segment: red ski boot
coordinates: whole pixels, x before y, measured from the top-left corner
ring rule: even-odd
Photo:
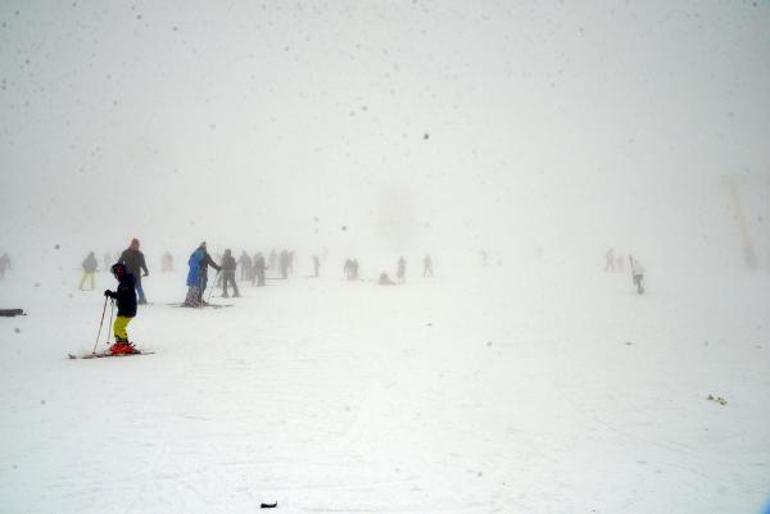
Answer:
[[[108,350],[110,354],[115,355],[126,355],[140,353],[133,345],[133,344],[127,341],[116,341]]]

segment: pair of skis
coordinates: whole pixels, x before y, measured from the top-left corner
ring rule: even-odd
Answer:
[[[138,351],[137,353],[123,354],[112,354],[108,352],[96,352],[79,356],[68,352],[69,359],[87,359],[119,357],[127,357],[143,355],[150,355],[156,353],[153,351]]]

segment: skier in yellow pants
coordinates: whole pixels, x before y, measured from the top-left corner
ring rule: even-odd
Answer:
[[[111,346],[109,350],[111,354],[124,354],[139,353],[129,341],[126,327],[136,315],[137,311],[137,302],[134,277],[128,270],[125,264],[121,263],[117,263],[112,266],[111,271],[119,283],[116,293],[107,289],[103,295],[117,300],[118,313],[113,326],[115,338],[115,343]]]

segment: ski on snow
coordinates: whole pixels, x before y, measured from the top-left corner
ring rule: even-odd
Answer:
[[[68,357],[71,359],[86,359],[101,358],[126,357],[146,355],[150,355],[156,353],[153,351],[139,351],[138,353],[124,354],[113,354],[106,352],[98,352],[94,353],[86,354],[79,356],[68,352]]]

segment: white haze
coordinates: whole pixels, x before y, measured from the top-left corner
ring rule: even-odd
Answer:
[[[120,251],[136,236],[154,261],[166,249],[183,258],[203,239],[219,250],[297,248],[302,256],[326,248],[338,255],[375,255],[389,262],[402,252],[416,259],[427,253],[473,257],[482,249],[510,264],[540,256],[555,263],[599,266],[606,247],[634,253],[651,267],[703,265],[708,269],[742,266],[740,238],[720,176],[740,174],[750,179],[744,192],[753,206],[749,222],[767,268],[767,216],[770,115],[770,9],[750,2],[485,2],[481,3],[416,1],[394,2],[4,2],[0,7],[0,132],[2,183],[0,246],[20,263],[49,260],[76,267],[87,251]]]

